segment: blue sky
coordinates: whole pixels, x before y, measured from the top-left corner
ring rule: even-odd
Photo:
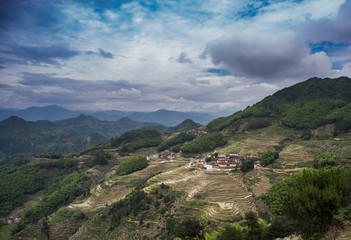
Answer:
[[[240,1],[218,0],[186,0],[182,1],[168,0],[121,1],[113,0],[13,0],[9,1],[1,0],[0,8],[0,108],[22,108],[55,104],[74,110],[106,110],[111,109],[145,111],[164,109],[188,111],[232,113],[256,102],[282,88],[315,76],[326,77],[351,76],[351,0],[306,0],[292,1],[264,0],[260,1],[244,0]]]

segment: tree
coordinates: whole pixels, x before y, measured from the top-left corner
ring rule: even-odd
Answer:
[[[201,237],[202,235],[201,233],[203,229],[203,227],[198,220],[197,220],[193,218],[188,218],[183,221],[182,222],[180,228],[180,237],[187,239],[192,239],[197,237]]]
[[[289,190],[291,187],[293,183],[293,177],[289,177],[281,181],[274,183],[271,187],[266,193],[267,201],[272,212],[277,215],[283,215],[285,212],[286,206],[288,202],[289,198]]]
[[[314,157],[313,164],[314,168],[318,169],[324,167],[330,166],[334,166],[338,165],[338,161],[333,153],[328,152],[324,152],[319,154]]]
[[[103,150],[99,150],[95,152],[94,155],[94,162],[99,165],[106,165],[107,163],[107,158],[106,154]]]
[[[275,217],[274,217],[271,223],[268,228],[264,231],[263,238],[263,239],[272,240],[270,239],[282,238],[286,237],[292,234],[293,233],[293,229],[290,222],[288,220],[285,216],[277,216]]]
[[[41,232],[45,234],[48,239],[49,239],[49,233],[50,229],[48,224],[47,222],[47,218],[46,216],[42,222],[41,231]]]
[[[248,158],[244,160],[242,160],[242,163],[240,167],[240,170],[245,173],[250,171],[254,169],[254,160],[252,158]]]
[[[336,168],[323,168],[318,170],[312,169],[306,169],[297,174],[293,175],[293,183],[289,189],[289,197],[286,205],[286,210],[287,216],[293,220],[296,228],[304,237],[309,238],[316,233],[324,233],[331,222],[332,222],[333,216],[337,211],[340,208],[347,205],[350,201],[351,195],[351,187],[349,183],[351,176],[351,169],[338,167]]]
[[[261,154],[260,153],[261,163],[262,161],[262,166],[264,166],[264,167],[268,165],[273,163],[279,156],[278,152],[273,150],[269,150],[265,152]]]
[[[233,240],[231,239],[239,240],[243,240],[247,239],[246,234],[246,232],[241,229],[234,226],[228,225],[227,225],[217,238],[217,240]]]
[[[245,214],[245,222],[247,226],[248,227],[249,227],[248,235],[248,239],[253,240],[261,240],[262,230],[259,225],[258,220],[257,214],[251,211],[246,213]]]

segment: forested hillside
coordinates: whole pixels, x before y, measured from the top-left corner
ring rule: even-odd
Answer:
[[[128,118],[123,118],[117,121],[102,121],[91,116],[85,115],[77,116],[79,117],[54,122],[46,121],[30,122],[14,116],[0,122],[0,164],[12,163],[18,160],[26,154],[30,157],[39,153],[50,152],[59,152],[64,154],[78,152],[84,149],[104,142],[109,138],[119,136],[124,133],[136,129],[153,130],[161,132],[170,132],[185,131],[202,126],[189,119],[174,127],[166,127],[160,124],[155,123],[139,122],[134,121]],[[146,147],[145,143],[141,144],[139,140],[139,143],[130,144],[120,151],[129,152],[142,147]],[[147,145],[152,146],[157,146],[160,142],[159,133],[157,133],[158,139],[154,139]]]
[[[335,123],[335,134],[342,133],[351,129],[351,79],[346,77],[342,77],[335,79],[325,79],[313,78],[290,87],[283,89],[255,104],[254,105],[227,117],[219,118],[210,122],[207,127],[211,131],[219,131],[230,126],[234,127],[239,124],[241,119],[252,117],[264,118],[263,121],[267,121],[268,126],[272,121],[279,122],[286,126],[298,129],[304,129],[308,130],[317,128],[330,123]]]
[[[89,146],[98,144],[105,139],[100,136],[92,135],[90,138],[90,142],[88,143],[85,136],[74,134],[60,127],[51,126],[51,127],[42,126],[34,122],[26,121],[20,118],[14,116],[0,122],[0,152],[2,160],[0,161],[5,161],[7,156],[22,153],[26,153],[34,155],[39,153],[48,152],[60,152],[65,154],[69,153],[78,152]]]

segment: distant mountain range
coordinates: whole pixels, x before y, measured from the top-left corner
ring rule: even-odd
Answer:
[[[86,137],[78,134],[72,133],[62,127],[56,126],[43,126],[35,122],[27,121],[15,116],[13,116],[1,122],[0,123],[0,165],[5,159],[4,157],[20,153],[35,154],[46,152],[53,152],[70,153],[80,151],[89,146],[93,146],[106,140],[106,138],[97,134],[90,135],[90,141],[88,142]]]
[[[46,126],[58,126],[62,127],[72,133],[76,133],[85,136],[87,136],[93,133],[97,133],[102,135],[107,138],[118,136],[128,131],[136,129],[152,129],[156,130],[160,132],[170,132],[172,133],[181,131],[185,131],[201,127],[202,125],[195,122],[190,119],[187,119],[182,122],[174,127],[167,127],[161,124],[157,123],[141,122],[132,120],[126,117],[122,118],[117,121],[112,121],[100,120],[92,116],[80,114],[77,118],[72,118],[53,122],[45,121],[39,121],[36,123]]]
[[[37,107],[32,107],[25,109],[21,110],[17,109],[0,109],[0,120],[2,120],[6,119],[11,116],[16,116],[25,120],[30,121],[46,120],[51,121],[61,120],[69,118],[77,117],[80,113],[63,108],[56,105],[49,105],[51,106]]]
[[[166,126],[156,123],[141,122],[135,121],[125,117],[121,118],[117,121],[112,121],[100,120],[92,116],[80,114],[77,118],[72,118],[64,120],[56,121],[55,120],[54,125],[62,127],[71,132],[87,136],[92,133],[98,133],[105,136],[107,138],[118,136],[124,133],[124,132],[136,129],[153,129],[157,130],[161,132],[166,130],[167,128]]]
[[[78,152],[88,147],[94,146],[107,140],[112,137],[118,136],[128,131],[136,129],[154,129],[160,132],[172,132],[185,131],[202,126],[188,118],[175,127],[167,127],[161,124],[155,123],[140,122],[132,120],[128,118],[122,118],[117,121],[112,121],[100,120],[95,117],[81,114],[77,117],[53,122],[46,120],[42,120],[35,122],[25,120],[16,116],[12,116],[0,122],[0,165],[9,162],[8,157],[17,154],[29,154],[33,155],[45,152],[59,152],[65,154],[74,152]]]
[[[187,119],[191,119],[196,122],[205,125],[212,120],[218,117],[205,113],[185,112],[181,112],[165,110],[160,110],[153,112],[139,112],[121,111],[115,110],[95,112],[73,111],[66,109],[56,105],[49,105],[51,106],[39,107],[31,107],[23,110],[15,109],[0,109],[0,121],[6,119],[11,116],[16,116],[28,121],[37,121],[41,120],[56,121],[75,118],[82,114],[89,115],[94,117],[100,120],[117,121],[122,118],[126,117],[132,120],[141,122],[158,123],[169,127],[177,125]]]

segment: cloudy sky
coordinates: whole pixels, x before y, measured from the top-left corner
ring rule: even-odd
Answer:
[[[256,102],[282,88],[315,76],[326,77],[351,76],[351,0],[236,0],[143,0],[139,1],[119,0],[0,0],[0,108],[22,108],[55,104],[74,110],[106,110],[111,109],[145,111],[164,109],[186,111],[232,113]]]

